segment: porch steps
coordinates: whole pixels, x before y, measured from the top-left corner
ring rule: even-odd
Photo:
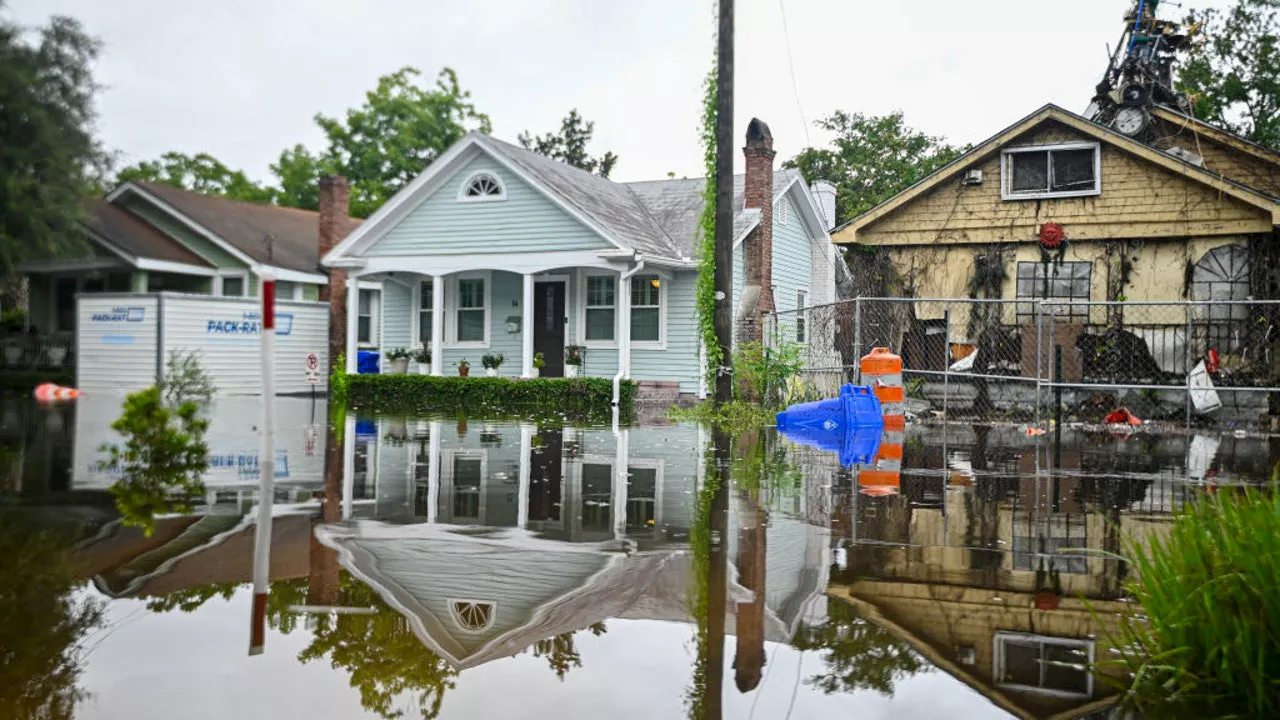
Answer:
[[[668,381],[637,381],[637,388],[636,401],[637,405],[652,406],[659,406],[668,408],[678,404],[681,399],[678,382]]]

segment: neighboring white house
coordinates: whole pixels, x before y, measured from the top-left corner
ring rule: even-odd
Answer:
[[[585,347],[583,373],[590,377],[629,377],[636,380],[677,383],[682,394],[702,393],[703,363],[695,310],[696,246],[703,203],[704,179],[617,183],[473,131],[463,138],[321,260],[325,266],[349,269],[348,302],[347,364],[354,373],[359,349],[432,348],[431,374],[447,374],[463,358],[478,367],[483,354],[503,352],[502,377],[532,377],[535,352],[544,355],[543,376],[562,377],[565,346]],[[833,301],[837,255],[828,235],[834,212],[834,188],[825,184],[812,192],[796,170],[773,171],[772,139],[765,124],[753,120],[755,151],[747,147],[747,175],[735,177],[735,302],[742,295],[748,245],[772,246],[772,290],[779,311]],[[773,205],[763,208],[749,199],[769,197]]]

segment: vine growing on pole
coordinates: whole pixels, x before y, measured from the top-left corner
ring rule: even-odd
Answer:
[[[715,286],[715,242],[716,214],[715,199],[716,191],[715,178],[717,149],[716,136],[717,112],[718,53],[713,53],[713,64],[704,81],[702,124],[700,131],[700,138],[703,146],[705,179],[703,195],[704,204],[699,223],[698,275],[696,285],[696,300],[700,335],[706,358],[706,385],[713,388],[717,373],[723,362],[725,354],[716,335],[714,318],[716,305]]]

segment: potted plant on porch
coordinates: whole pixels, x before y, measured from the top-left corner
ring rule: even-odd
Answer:
[[[533,359],[533,377],[539,377],[541,369],[545,366],[545,357],[543,353],[539,352],[535,352]]]
[[[424,345],[413,352],[411,356],[412,360],[417,364],[417,374],[424,375],[430,374],[431,370],[432,352],[430,348]]]
[[[462,358],[456,364],[458,369],[459,377],[468,377],[470,364],[466,358]]]
[[[505,361],[505,355],[500,352],[495,352],[491,353],[487,353],[482,356],[482,366],[485,368],[487,377],[497,377],[499,373],[499,368]]]
[[[406,348],[396,348],[388,351],[386,355],[388,362],[388,374],[406,374],[410,355]]]
[[[585,347],[578,345],[570,345],[565,347],[564,354],[565,378],[575,378],[579,376],[584,359]]]

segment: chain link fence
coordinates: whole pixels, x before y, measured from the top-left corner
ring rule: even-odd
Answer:
[[[1280,405],[1280,360],[1276,354],[1280,325],[1280,301],[1096,302],[1053,300],[859,298],[766,316],[764,334],[770,346],[798,345],[804,362],[799,382],[808,396],[832,396],[842,383],[858,381],[858,360],[874,347],[887,347],[902,357],[910,412],[918,416],[1042,420],[1061,412],[1063,419],[1097,422],[1121,406],[1144,420],[1173,420],[1191,424],[1268,424]]]

